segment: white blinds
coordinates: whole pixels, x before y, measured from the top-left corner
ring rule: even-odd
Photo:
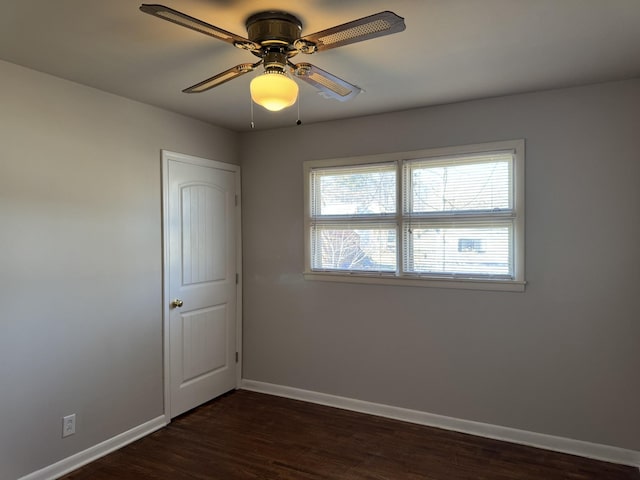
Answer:
[[[314,268],[322,270],[341,270],[375,272],[397,272],[397,229],[395,224],[376,224],[368,223],[364,225],[353,223],[345,224],[330,224],[314,225],[311,230],[312,262]]]
[[[447,276],[459,276],[505,278],[513,278],[513,256],[511,252],[511,241],[513,229],[511,220],[499,223],[459,224],[418,224],[405,227],[405,247],[403,253],[403,264],[405,273]]]
[[[315,169],[311,171],[311,201],[312,217],[339,215],[344,216],[394,214],[396,210],[396,163],[383,163],[381,164]]]
[[[311,171],[311,251],[312,268],[320,270],[395,272],[397,268],[397,226],[395,220],[397,200],[396,190],[397,168],[395,163],[381,163],[379,164],[324,168]]]
[[[508,210],[512,208],[512,182],[513,156],[511,152],[432,159],[422,159],[407,161],[404,165],[404,213],[446,213]]]
[[[405,215],[403,233],[404,243],[402,264],[404,273],[425,275],[513,278],[514,267],[512,250],[514,201],[513,194],[513,153],[508,151],[476,155],[455,156],[443,158],[410,160],[403,164],[403,211]]]
[[[514,242],[516,216],[514,193],[514,151],[501,151],[404,160],[371,164],[317,167],[310,170],[310,206],[309,210],[310,268],[317,271],[372,272],[402,276],[451,277],[515,279]]]

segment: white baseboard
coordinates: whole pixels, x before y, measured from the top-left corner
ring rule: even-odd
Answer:
[[[321,393],[251,380],[243,379],[241,386],[242,389],[294,399],[398,420],[510,442],[619,464],[640,467],[640,452],[621,448],[521,430],[423,412]]]
[[[158,430],[166,425],[166,417],[162,415],[96,445],[37,471],[20,478],[19,480],[53,480],[60,477],[116,450],[145,436]]]

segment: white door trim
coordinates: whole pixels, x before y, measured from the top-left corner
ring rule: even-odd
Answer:
[[[234,173],[237,206],[236,211],[236,269],[238,276],[236,287],[236,352],[238,352],[238,360],[236,368],[236,388],[240,388],[242,376],[242,290],[241,209],[241,189],[240,166],[170,151],[162,149],[162,215],[163,287],[162,305],[163,319],[163,370],[164,392],[164,415],[166,423],[169,424],[171,420],[170,412],[171,390],[169,354],[170,350],[169,321],[169,304],[170,300],[168,275],[169,257],[169,229],[165,228],[168,223],[168,195],[169,191],[168,164],[170,160],[195,165],[216,168]]]

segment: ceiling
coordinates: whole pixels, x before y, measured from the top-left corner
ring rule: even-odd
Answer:
[[[310,55],[299,55],[294,62],[307,61],[365,89],[356,99],[346,102],[323,98],[309,84],[300,83],[300,115],[304,124],[480,98],[635,77],[640,77],[640,0],[312,0],[296,2],[281,0],[154,0],[241,36],[246,36],[245,21],[250,14],[266,10],[285,10],[301,19],[305,35],[388,9],[405,18],[406,31]],[[203,93],[185,95],[181,90],[240,63],[255,62],[255,56],[226,43],[140,12],[138,0],[3,0],[0,21],[0,59],[239,131],[250,130],[251,114],[249,82],[258,72],[251,73]],[[297,107],[274,113],[254,106],[255,127],[259,129],[296,125]]]

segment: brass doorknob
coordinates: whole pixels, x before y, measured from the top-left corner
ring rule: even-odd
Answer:
[[[183,306],[183,301],[180,299],[176,299],[171,302],[171,306],[174,308],[179,308]]]

